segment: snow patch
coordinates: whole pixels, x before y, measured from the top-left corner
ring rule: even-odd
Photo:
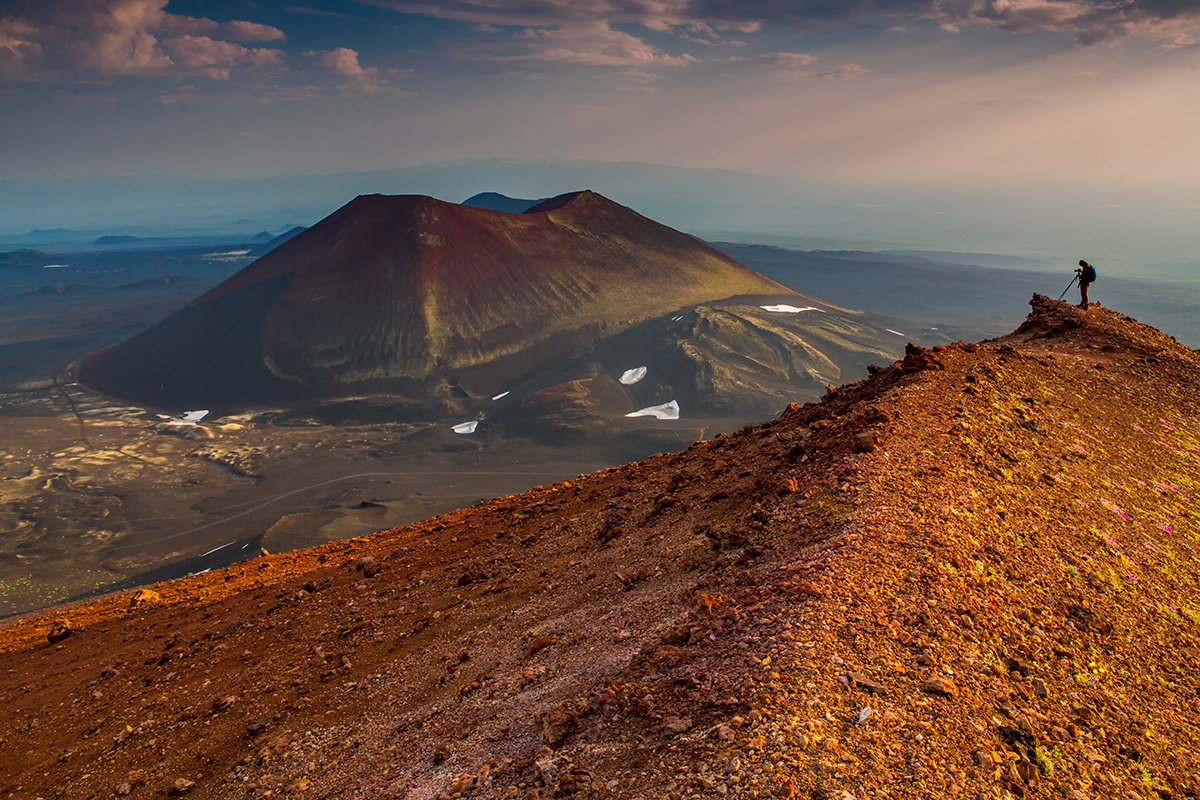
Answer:
[[[618,380],[622,385],[632,385],[638,383],[646,376],[648,369],[645,365],[634,368],[625,370]]]
[[[182,415],[175,417],[159,413],[155,415],[157,418],[176,424],[188,424],[195,425],[207,416],[210,412],[206,410],[185,411]]]
[[[676,400],[672,400],[664,404],[644,408],[637,411],[626,414],[625,417],[637,417],[652,416],[661,420],[676,420],[680,418],[680,408]]]
[[[807,311],[816,311],[824,313],[822,309],[815,307],[798,307],[788,304],[777,304],[773,305],[764,305],[759,307],[769,312],[788,313],[799,313]]]
[[[683,315],[672,317],[672,321],[679,321],[683,319]]]
[[[212,554],[224,548],[232,545],[236,543],[234,540],[230,542],[222,545],[212,549],[208,551],[200,556],[202,558]]]
[[[461,423],[451,426],[451,430],[458,434],[470,434],[474,433],[480,421],[478,420],[472,420],[470,421]]]
[[[53,269],[66,268],[70,265],[64,264],[49,264],[43,266],[43,269]]]
[[[889,328],[884,329],[890,333],[894,334],[898,336],[904,337],[907,335],[903,333]]]
[[[509,391],[505,391],[492,397],[491,400],[495,401],[503,398],[509,395],[510,393]]]
[[[226,262],[237,261],[247,257],[252,252],[248,249],[236,250],[230,251],[209,253],[202,256],[205,260]]]

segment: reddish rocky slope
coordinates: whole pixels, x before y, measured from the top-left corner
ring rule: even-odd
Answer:
[[[1200,355],[1109,309],[1081,310],[1036,296],[1029,320],[1010,337],[921,352],[769,423],[639,463],[489,502],[417,525],[159,585],[152,596],[115,596],[9,624],[1,631],[0,796],[79,798],[129,796],[370,798],[485,797],[1112,798],[1194,797],[1200,794],[1199,630]],[[55,620],[71,629],[64,639],[46,642]]]

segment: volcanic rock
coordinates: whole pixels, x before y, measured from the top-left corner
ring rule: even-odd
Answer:
[[[184,778],[177,778],[166,793],[172,796],[177,796],[187,794],[195,787],[196,783],[190,779]]]
[[[180,422],[161,422],[153,425],[152,429],[161,434],[178,437],[191,441],[205,441],[213,438],[213,432],[205,427],[190,423]]]
[[[662,728],[667,735],[677,735],[691,730],[694,724],[691,718],[670,717],[664,721]]]
[[[930,369],[942,369],[942,362],[936,353],[932,351],[909,342],[906,346],[905,356],[900,365],[906,373],[910,373]]]
[[[141,606],[152,605],[161,602],[161,595],[156,591],[146,588],[142,588],[135,591],[130,597],[128,607],[131,610]]]
[[[47,634],[47,640],[51,643],[57,643],[69,637],[73,631],[68,620],[64,619],[58,619],[53,622]]]
[[[950,680],[946,678],[935,677],[927,680],[923,685],[923,690],[928,693],[948,697],[952,697],[956,694],[958,690],[955,684]]]

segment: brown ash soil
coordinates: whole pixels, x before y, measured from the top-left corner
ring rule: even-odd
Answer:
[[[773,421],[627,466],[497,499],[411,526],[243,564],[9,622],[0,632],[0,797],[198,797],[422,798],[426,797],[1177,798],[1200,796],[1199,631],[1200,354],[1117,312],[1097,306],[1085,311],[1035,295],[1032,315],[1014,334],[987,342],[923,350]]]

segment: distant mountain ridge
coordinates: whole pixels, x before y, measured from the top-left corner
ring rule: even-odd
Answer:
[[[257,256],[264,255],[274,249],[298,235],[307,229],[307,226],[298,225],[290,227],[277,235],[272,236],[267,232],[263,232],[268,238],[262,239],[256,236],[253,240],[258,243],[252,248],[252,253]]]
[[[514,198],[495,192],[483,192],[472,196],[460,203],[465,206],[517,213],[523,213],[544,200],[545,198],[537,200]]]

